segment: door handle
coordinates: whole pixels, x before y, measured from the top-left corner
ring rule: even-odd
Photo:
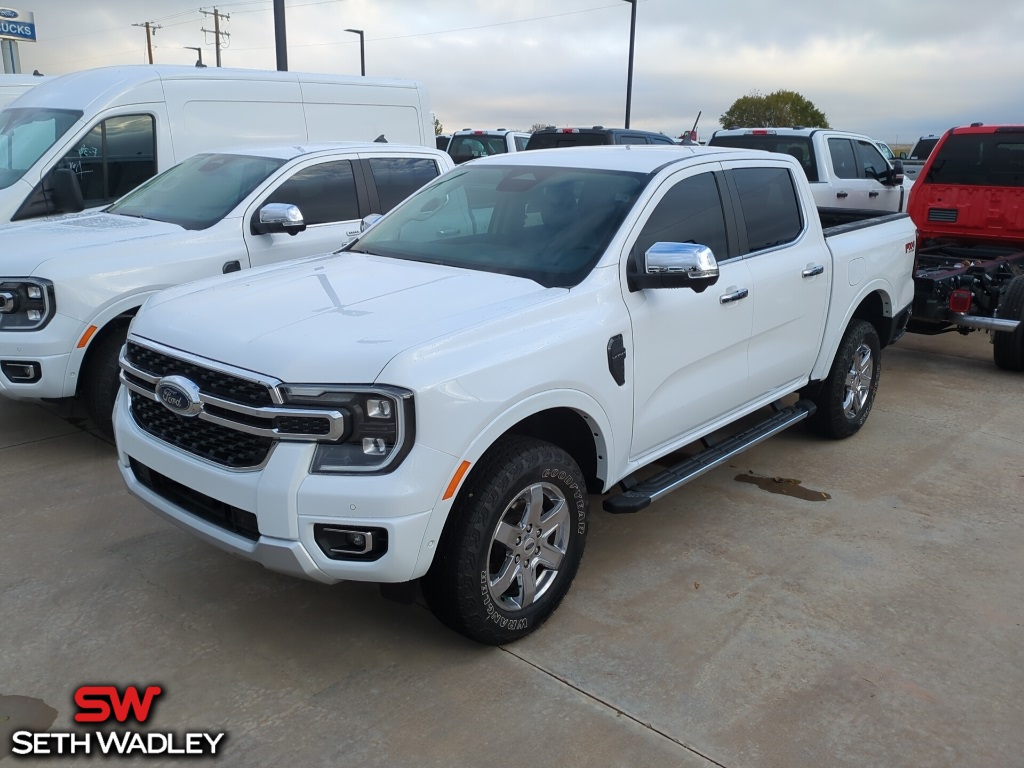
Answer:
[[[846,192],[838,192],[835,196],[839,199],[844,199],[848,197],[848,193]]]
[[[807,278],[823,274],[824,270],[824,265],[814,265],[807,268],[802,271],[802,277]]]
[[[747,288],[742,288],[727,294],[720,296],[720,303],[725,304],[741,300],[747,297],[749,292]]]
[[[241,270],[240,262],[236,260],[225,263],[222,268],[222,272],[225,274],[236,272]]]
[[[870,191],[869,193],[869,197],[872,198],[878,197],[880,193],[877,191]]]

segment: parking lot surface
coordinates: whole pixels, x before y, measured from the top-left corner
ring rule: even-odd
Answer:
[[[908,338],[886,351],[875,410],[861,434],[842,442],[822,441],[799,427],[767,441],[636,515],[610,516],[592,498],[592,524],[580,573],[562,606],[544,628],[502,649],[480,647],[444,629],[422,605],[385,602],[373,585],[350,583],[329,587],[289,579],[212,549],[157,517],[124,492],[112,446],[54,407],[0,401],[0,759],[11,749],[11,730],[29,724],[37,731],[74,731],[74,691],[83,684],[160,685],[164,690],[142,730],[227,733],[215,763],[230,766],[483,766],[859,766],[1021,766],[1024,757],[1024,377],[995,369],[985,335]],[[60,765],[97,764],[94,757],[59,757]]]

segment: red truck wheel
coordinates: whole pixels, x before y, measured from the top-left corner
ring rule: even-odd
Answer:
[[[993,354],[995,364],[1000,368],[1013,371],[1024,371],[1024,274],[1013,278],[999,303],[998,312],[1000,319],[1020,320],[1021,324],[1012,332],[995,332],[993,339]]]

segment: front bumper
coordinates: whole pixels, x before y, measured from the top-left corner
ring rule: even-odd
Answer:
[[[13,399],[63,398],[74,395],[77,388],[77,373],[85,350],[76,350],[76,344],[86,327],[82,322],[58,313],[44,328],[38,331],[0,331],[0,362],[35,363],[40,367],[41,375],[38,380],[30,383],[22,383],[12,380],[0,371],[0,395]]]
[[[129,491],[161,516],[216,547],[254,561],[271,570],[327,584],[347,580],[395,583],[417,578],[425,572],[437,542],[426,535],[439,530],[436,517],[447,513],[448,504],[439,505],[440,496],[459,463],[456,457],[416,444],[400,466],[389,474],[372,476],[334,476],[309,474],[314,444],[281,442],[275,445],[264,467],[251,471],[235,471],[209,463],[163,442],[140,429],[132,418],[123,387],[113,413],[120,471]],[[200,517],[143,484],[132,469],[132,460],[208,499],[255,515],[259,535],[253,540]],[[314,526],[320,524],[344,527],[373,527],[387,530],[388,550],[374,561],[340,560],[329,558],[314,540]]]

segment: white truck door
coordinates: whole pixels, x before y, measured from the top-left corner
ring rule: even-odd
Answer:
[[[246,209],[242,223],[244,236],[252,267],[338,250],[359,233],[360,211],[357,196],[353,160],[333,157],[297,166],[279,180],[273,188],[264,192]],[[284,203],[296,205],[302,213],[307,229],[294,235],[284,233],[254,234],[251,225],[253,218],[258,217],[260,208],[267,203]]]
[[[865,207],[870,209],[897,212],[905,209],[905,191],[903,185],[889,186],[883,183],[891,174],[892,168],[874,143],[862,140],[855,140],[854,146],[866,183],[866,190],[868,203]]]
[[[751,282],[747,266],[728,243],[720,189],[721,175],[692,168],[666,181],[649,206],[650,212],[636,236],[627,243],[627,271],[642,260],[643,254],[656,242],[687,242],[708,245],[719,259],[719,281],[699,294],[690,288],[665,288],[623,292],[632,325],[632,369],[634,400],[634,427],[630,452],[632,460],[744,404],[748,400],[747,349],[752,323],[752,304],[747,297]]]
[[[761,398],[773,392],[791,389],[794,382],[808,375],[816,359],[823,333],[832,277],[831,255],[822,241],[819,228],[805,220],[806,214],[791,169],[785,166],[751,168],[723,162],[727,178],[739,201],[738,222],[743,259],[750,273],[753,317],[748,359],[752,398]]]

